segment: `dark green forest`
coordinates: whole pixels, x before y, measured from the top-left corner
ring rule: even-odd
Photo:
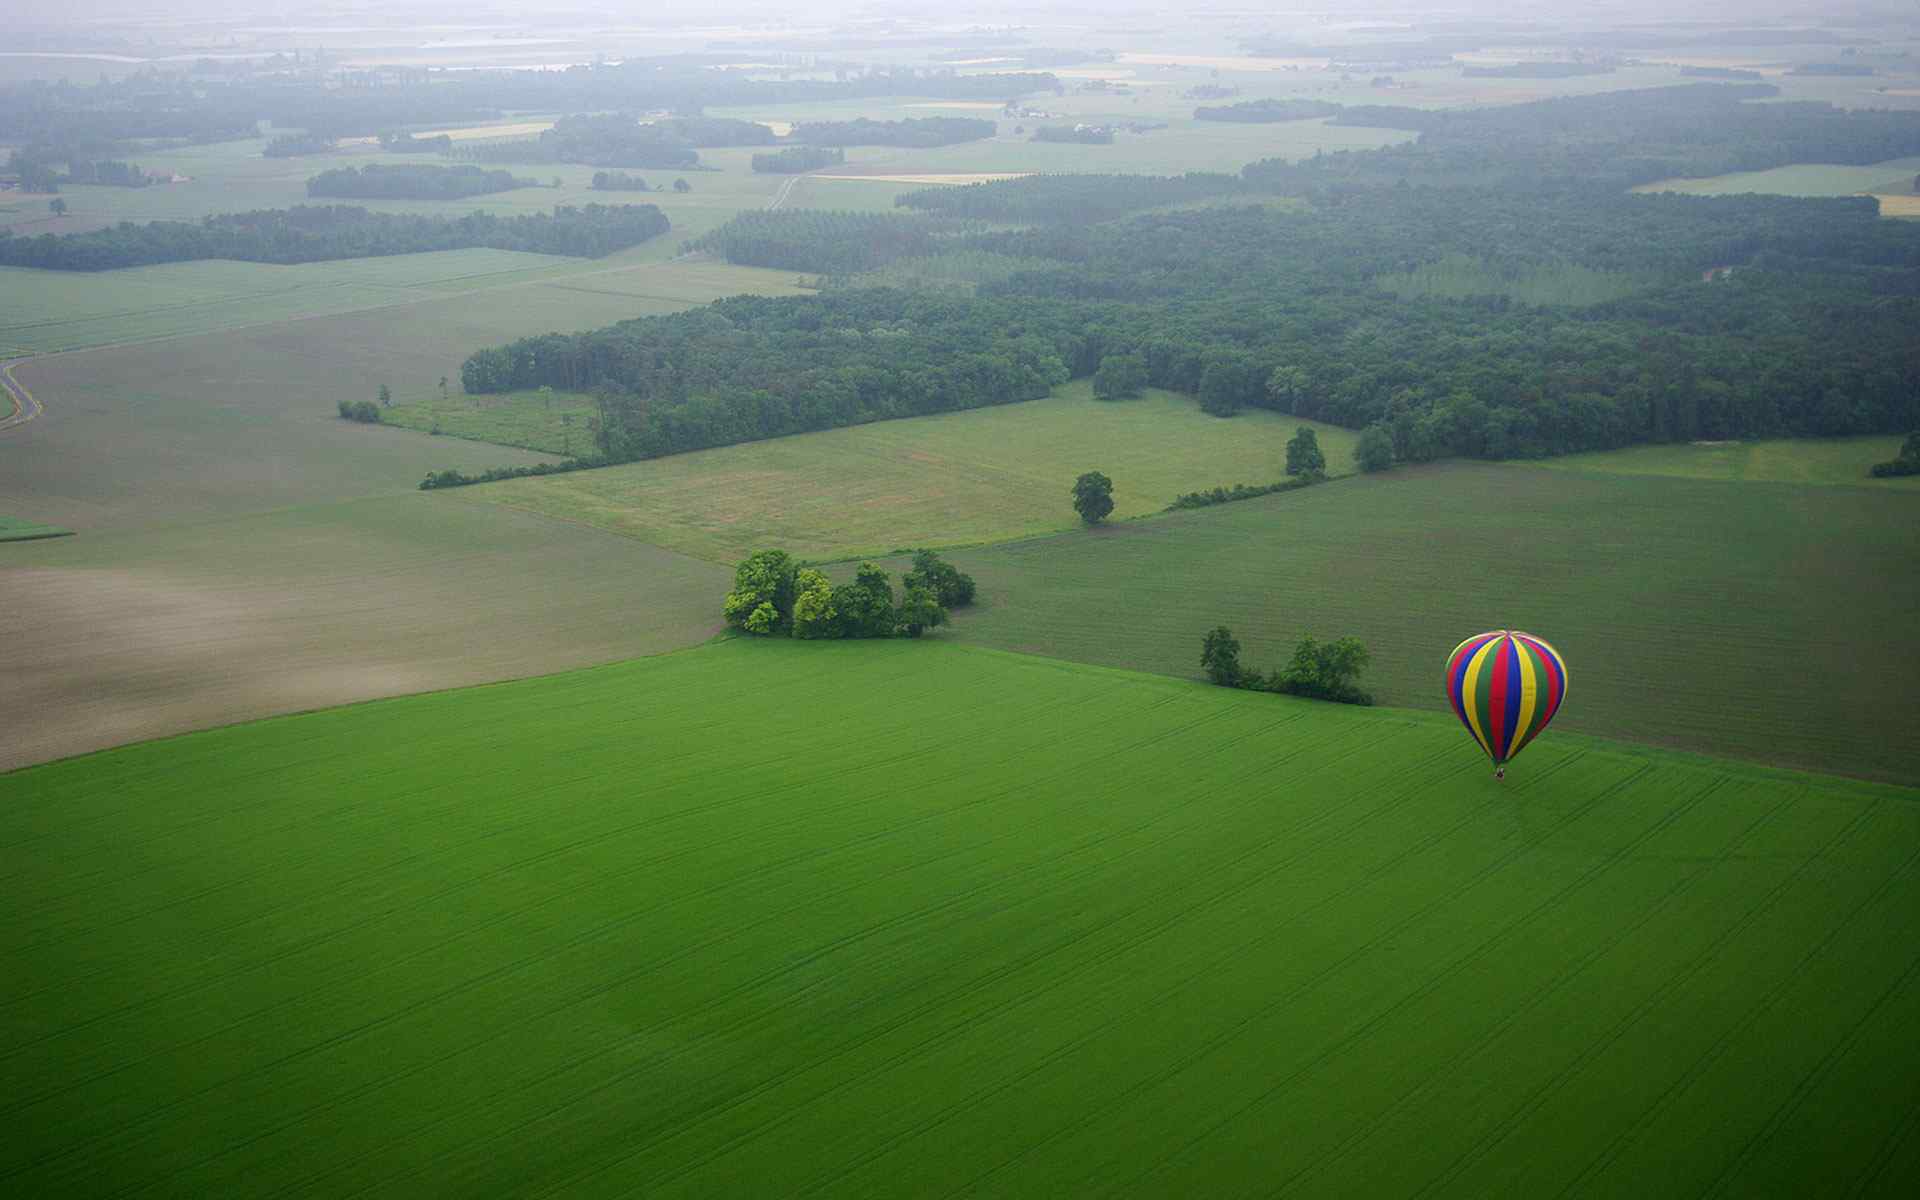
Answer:
[[[477,212],[458,218],[377,213],[351,206],[307,206],[211,216],[197,222],[162,221],[143,224],[122,223],[114,227],[81,234],[16,237],[0,229],[0,265],[86,271],[207,259],[221,259],[286,264],[480,247],[595,258],[667,233],[669,219],[654,205],[559,207],[552,213],[503,217]]]
[[[850,275],[876,269],[900,258],[932,254],[937,247],[936,236],[953,223],[902,215],[803,209],[744,212],[714,231],[688,244],[688,249],[712,252],[735,264],[814,272],[831,276]]]
[[[1626,193],[1624,183],[1686,163],[1777,165],[1821,143],[1868,162],[1920,151],[1920,116],[1741,102],[1753,89],[1705,85],[1477,112],[1422,114],[1431,129],[1412,146],[1247,167],[1240,179],[1041,176],[902,198],[928,212],[1003,220],[1055,216],[1021,230],[961,233],[886,227],[900,254],[984,255],[1031,266],[959,296],[853,288],[816,298],[724,302],[696,314],[637,321],[582,335],[528,339],[469,359],[466,386],[475,393],[545,385],[599,391],[604,453],[610,459],[1027,398],[1048,379],[1094,375],[1107,355],[1138,357],[1150,385],[1190,394],[1219,417],[1259,407],[1377,432],[1369,443],[1403,462],[1458,455],[1506,459],[1677,440],[1906,432],[1920,416],[1920,226],[1879,219],[1873,200]],[[736,259],[842,274],[865,231],[844,217],[761,216],[712,234],[707,244]],[[1444,299],[1390,291],[1384,282],[1444,261],[1466,294]],[[1198,194],[1229,197],[1221,206],[1099,220],[1119,207],[1152,208]],[[1520,303],[1514,280],[1549,296],[1564,277],[1564,301]],[[1295,207],[1230,203],[1239,195],[1288,195]],[[1591,279],[1610,280],[1609,299],[1591,300]]]
[[[844,163],[846,154],[842,148],[819,146],[794,146],[775,152],[752,155],[750,168],[757,173],[798,174]]]

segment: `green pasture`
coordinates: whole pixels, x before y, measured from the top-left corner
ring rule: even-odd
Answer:
[[[1920,490],[1920,477],[1873,478],[1869,473],[1871,465],[1896,458],[1904,439],[1897,436],[1826,439],[1789,439],[1747,442],[1703,442],[1638,446],[1615,451],[1577,454],[1541,460],[1530,465],[1567,470],[1629,475],[1653,475],[1699,479],[1778,483],[1852,485],[1881,489]]]
[[[558,476],[515,480],[468,490],[459,494],[605,528],[692,555],[730,564],[757,547],[776,544],[809,559],[836,559],[912,546],[969,544],[1058,531],[1076,523],[1068,492],[1083,471],[1102,470],[1115,480],[1116,520],[1160,511],[1181,493],[1240,483],[1269,483],[1285,477],[1285,443],[1305,421],[1254,410],[1228,421],[1206,416],[1189,397],[1160,392],[1113,404],[1093,399],[1089,383],[1081,380],[1040,401],[812,433]],[[1355,433],[1314,424],[1331,471],[1349,472]]]
[[[29,541],[70,535],[72,531],[22,518],[0,515],[0,542]]]
[[[15,1195],[1171,1195],[1816,1194],[1898,1195],[1920,1164],[1911,1134],[1920,994],[1920,805],[1911,791],[1754,769],[1548,732],[1499,784],[1450,716],[1332,706],[940,644],[739,642],[539,680],[356,706],[139,745],[0,777],[0,866],[8,880],[0,980],[1,1177]]]
[[[1920,496],[1866,488],[1737,485],[1712,481],[1461,463],[1357,477],[1261,499],[954,554],[979,581],[981,604],[957,618],[953,636],[1003,649],[1195,677],[1203,632],[1224,623],[1244,642],[1243,662],[1264,670],[1281,664],[1301,635],[1360,637],[1374,657],[1362,681],[1385,704],[1443,708],[1439,677],[1445,653],[1468,634],[1502,626],[1529,630],[1556,644],[1570,665],[1570,698],[1556,728],[1908,783],[1920,782],[1920,689],[1910,665],[1920,659],[1920,542],[1913,535]]]
[[[1734,173],[1715,177],[1671,179],[1648,184],[1634,190],[1644,192],[1667,191],[1709,196],[1758,193],[1803,197],[1828,197],[1877,192],[1911,193],[1916,175],[1920,175],[1920,157],[1890,160],[1875,164],[1857,166],[1830,164],[1797,164],[1760,171]]]

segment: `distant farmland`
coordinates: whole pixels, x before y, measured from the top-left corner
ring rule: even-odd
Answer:
[[[637,663],[216,730],[0,777],[0,870],[7,877],[0,1178],[18,1196],[193,1195],[1370,1195],[1895,1194],[1920,1166],[1913,1128],[1920,991],[1920,798],[1910,791],[1738,767],[1548,733],[1499,785],[1449,716],[1336,707],[933,643],[729,643]]]
[[[1264,669],[1277,665],[1301,635],[1358,635],[1375,654],[1366,681],[1385,704],[1440,707],[1439,667],[1446,650],[1470,632],[1507,625],[1544,635],[1568,656],[1572,695],[1556,726],[1613,737],[1902,781],[1920,783],[1920,685],[1909,665],[1920,660],[1920,543],[1912,534],[1920,500],[1909,490],[1720,482],[1459,463],[1332,482],[1317,488],[1149,521],[959,553],[954,558],[980,580],[981,606],[959,618],[954,636],[1003,648],[1195,677],[1202,633],[1224,622],[1246,643],[1245,658]]]
[[[1040,401],[811,433],[548,478],[519,480],[462,491],[461,497],[489,500],[621,532],[682,552],[730,564],[762,545],[779,544],[804,557],[830,559],[923,545],[967,544],[1052,532],[1077,524],[1068,493],[1079,473],[1099,468],[1115,480],[1116,519],[1161,511],[1182,492],[1284,479],[1285,444],[1301,424],[1314,426],[1331,472],[1352,471],[1353,432],[1256,409],[1226,421],[1203,414],[1191,398],[1158,391],[1115,404],[1095,400],[1085,380]]]

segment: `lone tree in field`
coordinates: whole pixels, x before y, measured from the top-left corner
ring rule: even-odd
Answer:
[[[392,406],[392,398],[390,389],[387,385],[383,384],[378,388],[378,401],[382,408],[389,408]]]
[[[1325,457],[1318,445],[1316,435],[1310,427],[1301,426],[1287,444],[1286,453],[1286,471],[1288,475],[1314,481],[1325,477]]]
[[[1391,435],[1383,425],[1376,423],[1367,427],[1360,436],[1354,454],[1356,464],[1362,472],[1376,472],[1390,468],[1395,460]]]
[[[673,184],[673,190],[677,193],[687,193],[691,191],[691,187],[684,178],[677,178]]]
[[[1089,525],[1100,524],[1113,510],[1112,481],[1100,471],[1090,471],[1079,476],[1072,491],[1074,508],[1084,522]]]
[[[1243,672],[1238,658],[1241,647],[1228,628],[1222,625],[1207,633],[1204,638],[1201,665],[1212,682],[1221,686],[1238,687],[1243,681]]]
[[[66,200],[57,198],[49,202],[49,209],[52,214],[57,215],[64,215],[68,210]]]
[[[1114,354],[1103,357],[1093,377],[1092,384],[1094,395],[1100,400],[1121,400],[1138,396],[1146,383],[1147,373],[1144,358],[1135,354]]]

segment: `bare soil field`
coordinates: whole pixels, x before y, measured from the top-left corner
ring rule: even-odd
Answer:
[[[14,635],[0,639],[0,678],[7,679],[7,736],[0,740],[0,771],[136,740],[360,700],[541,674],[692,645],[718,631],[717,603],[731,576],[726,569],[595,530],[499,508],[414,493],[173,527],[5,545],[0,556],[0,606]]]

